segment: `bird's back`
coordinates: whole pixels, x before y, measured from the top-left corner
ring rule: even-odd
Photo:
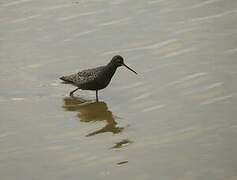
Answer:
[[[72,84],[75,85],[81,89],[86,90],[97,90],[102,89],[106,87],[110,81],[114,73],[113,71],[112,75],[109,74],[112,74],[108,71],[111,71],[106,67],[108,66],[101,66],[96,68],[84,70],[79,72],[75,74],[70,75],[61,77],[60,79],[64,81]]]

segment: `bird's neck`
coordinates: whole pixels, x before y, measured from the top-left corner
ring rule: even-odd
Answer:
[[[115,66],[114,63],[111,62],[107,64],[107,70],[112,77],[115,72],[117,68],[116,64]]]

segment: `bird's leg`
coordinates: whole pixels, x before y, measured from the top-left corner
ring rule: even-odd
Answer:
[[[96,102],[98,102],[98,90],[96,90]]]
[[[73,96],[73,93],[79,89],[80,88],[76,88],[76,89],[70,92],[70,96]]]

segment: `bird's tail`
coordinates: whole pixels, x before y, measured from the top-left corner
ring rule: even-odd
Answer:
[[[68,76],[61,76],[63,77],[58,78],[64,81],[66,83],[72,83],[72,81],[68,78],[66,77]]]
[[[64,81],[66,81],[65,76],[63,76],[58,79],[60,79]]]

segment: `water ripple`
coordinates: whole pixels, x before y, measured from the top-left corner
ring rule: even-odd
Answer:
[[[192,89],[191,91],[185,92],[184,91],[184,95],[190,95],[191,94],[204,92],[212,89],[222,87],[224,83],[225,82],[216,82],[218,83],[214,83],[203,87],[201,87],[197,89]]]
[[[146,108],[141,111],[143,112],[148,112],[160,109],[165,107],[167,105],[163,104],[159,104],[161,105],[158,105]]]
[[[228,94],[230,95],[223,96],[212,98],[202,102],[200,105],[207,105],[215,103],[220,101],[224,101],[228,99],[232,98],[237,95],[237,93],[232,93],[234,94]]]
[[[201,7],[212,4],[213,3],[215,3],[219,1],[223,1],[221,0],[209,0],[205,1],[190,7],[191,8],[197,8]]]
[[[72,7],[72,4],[58,4],[60,5],[56,5],[51,7],[46,8],[45,10],[52,10],[65,8],[70,7]]]
[[[167,0],[151,0],[153,1],[148,1],[149,4],[153,4],[160,3],[165,1]]]
[[[187,81],[188,81],[198,78],[202,76],[205,76],[209,73],[203,72],[199,72],[201,73],[196,73],[189,75],[186,76],[176,81],[171,82],[166,85],[166,87],[169,86],[167,87],[171,86],[183,83]]]
[[[95,32],[99,30],[97,29],[94,29],[90,30],[82,32],[76,34],[72,37],[64,39],[62,42],[67,42],[71,41],[75,38],[87,35]]]
[[[23,18],[16,19],[12,21],[9,21],[9,23],[16,23],[23,22],[37,18],[41,16],[42,15],[36,14],[38,15],[34,15]]]
[[[233,11],[229,11],[213,15],[201,17],[191,19],[192,22],[197,22],[209,20],[212,20],[216,18],[220,18],[230,14],[235,13],[237,12],[237,10],[231,10]]]
[[[170,53],[162,57],[164,58],[168,58],[180,55],[190,52],[196,51],[196,48],[187,48],[185,49],[181,49],[181,50]]]
[[[237,52],[237,48],[232,48],[234,49],[229,49],[223,53],[225,53],[229,54],[236,53]]]
[[[133,101],[140,100],[147,98],[152,94],[149,92],[145,93],[143,93],[139,96],[137,96],[137,97],[133,99]]]
[[[132,19],[131,17],[127,17],[129,18],[124,18],[117,20],[115,20],[107,22],[100,24],[98,25],[101,26],[105,26],[119,24],[125,22],[126,22]]]
[[[78,18],[79,17],[92,15],[104,13],[106,11],[103,10],[99,10],[101,11],[93,11],[85,13],[75,14],[77,15],[68,16],[60,18],[59,17],[59,21],[66,21]]]
[[[177,39],[171,39],[161,42],[156,43],[143,46],[139,47],[128,48],[126,49],[116,50],[105,52],[101,55],[109,55],[118,53],[123,52],[128,52],[140,50],[148,50],[153,49],[160,48],[164,46],[178,41]]]
[[[143,87],[144,85],[144,83],[142,82],[138,82],[136,83],[122,87],[121,86],[118,88],[114,90],[126,90],[134,88]]]
[[[11,2],[7,3],[1,5],[3,6],[9,6],[16,5],[27,2],[31,1],[33,0],[20,0]]]

